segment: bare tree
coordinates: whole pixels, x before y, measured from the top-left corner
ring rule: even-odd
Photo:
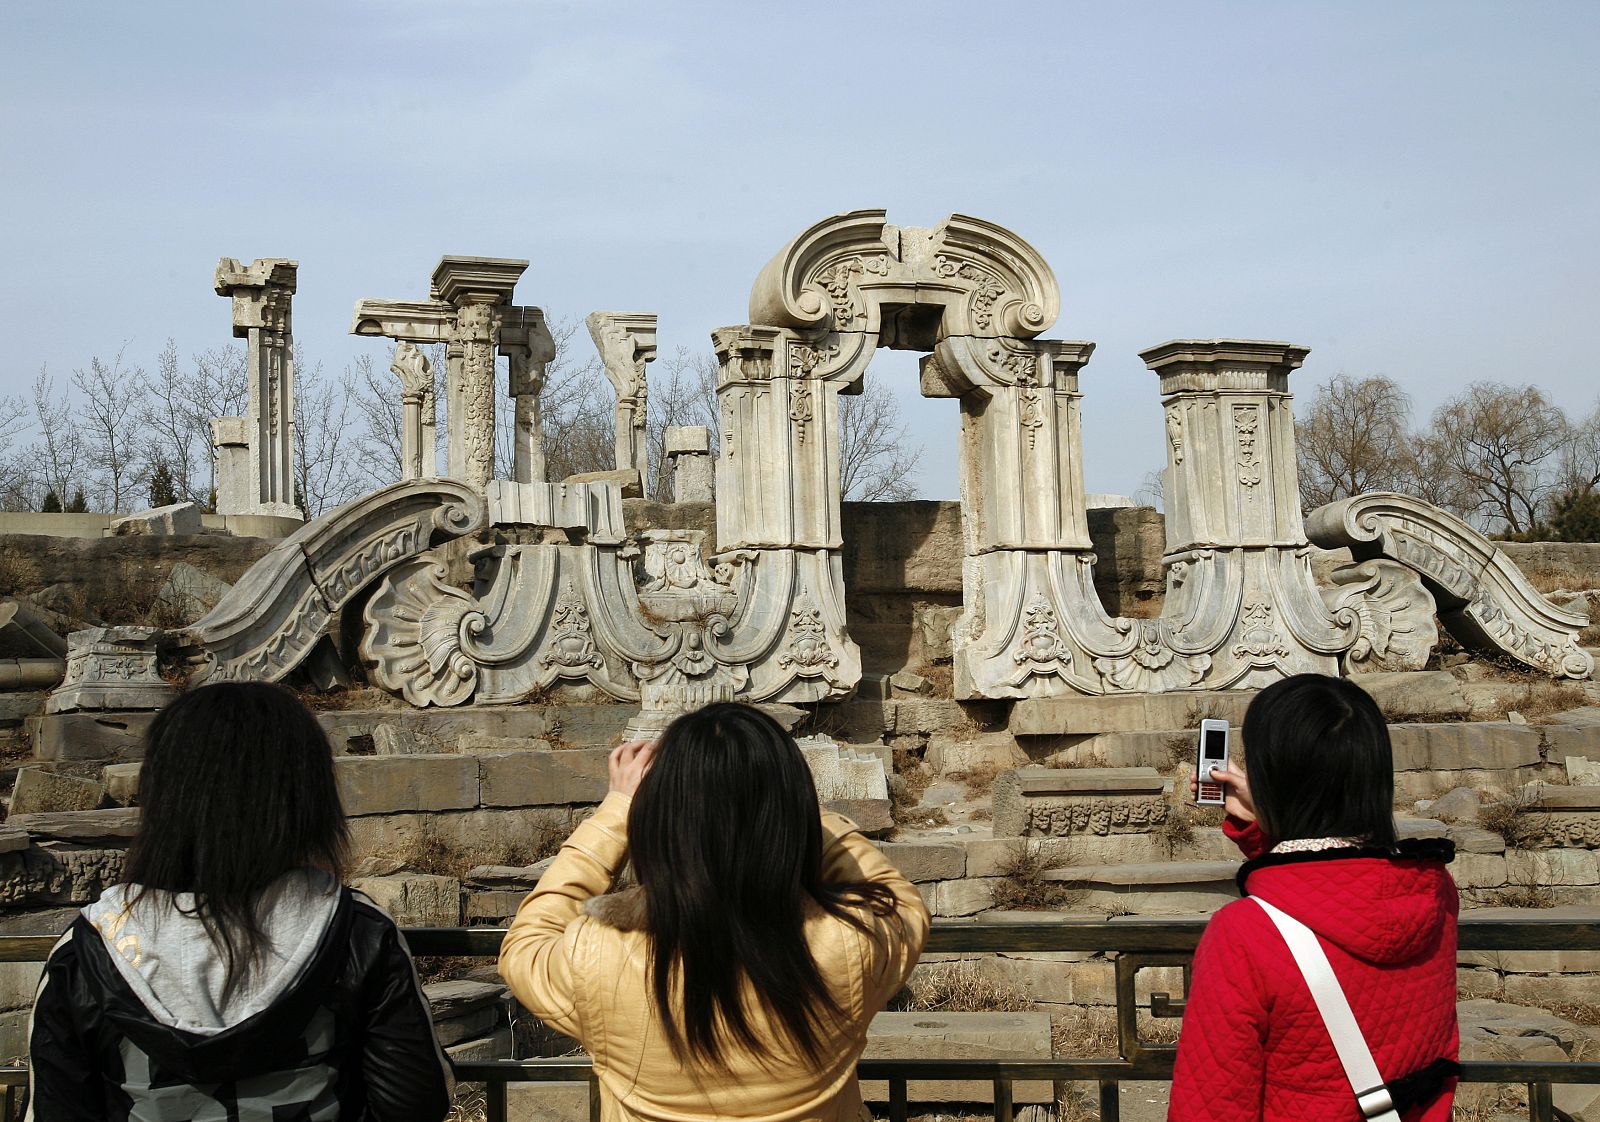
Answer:
[[[53,492],[63,504],[67,501],[71,486],[82,486],[84,449],[75,410],[67,392],[63,390],[58,397],[54,381],[42,367],[31,388],[31,402],[34,426],[37,431],[36,443],[32,452],[33,470],[41,497],[45,492]]]
[[[1513,535],[1533,528],[1554,482],[1552,458],[1568,439],[1568,423],[1563,413],[1534,385],[1517,387],[1480,381],[1446,402],[1433,414],[1430,439],[1437,442],[1441,466],[1454,474],[1464,488],[1468,509],[1486,524],[1497,523]]]
[[[351,431],[351,421],[354,375],[348,367],[338,381],[325,379],[320,364],[309,365],[297,344],[295,360],[296,376],[293,443],[296,502],[308,518],[314,518],[360,495],[365,488],[355,459],[360,435]]]
[[[1380,376],[1358,379],[1341,373],[1317,389],[1303,421],[1296,426],[1296,444],[1301,498],[1305,509],[1310,510],[1336,500],[1371,491],[1399,489],[1410,477],[1410,399],[1392,379]]]
[[[1146,472],[1133,496],[1136,503],[1143,506],[1149,506],[1161,511],[1164,507],[1164,491],[1165,487],[1164,472],[1159,469],[1153,469]]]
[[[1587,495],[1600,488],[1600,401],[1585,419],[1569,424],[1568,438],[1562,450],[1559,472],[1559,488],[1566,495]]]
[[[216,481],[216,461],[212,443],[211,420],[218,417],[244,415],[249,401],[247,358],[245,351],[237,346],[223,346],[195,354],[192,359],[193,366],[187,382],[191,423],[201,447],[206,449],[207,476],[205,496],[196,495],[197,501],[202,499],[208,507],[214,498]],[[195,488],[197,493],[199,481],[196,477]]]
[[[0,509],[11,511],[33,510],[33,457],[25,450],[19,451],[13,447],[14,441],[28,428],[29,405],[21,399],[13,396],[0,397]]]
[[[208,504],[209,474],[203,468],[209,458],[209,417],[202,422],[197,413],[194,398],[194,376],[183,372],[176,342],[170,338],[157,357],[155,374],[147,379],[144,399],[140,406],[139,421],[146,435],[144,457],[152,464],[165,464],[175,492],[180,500]]]
[[[562,319],[550,323],[556,355],[546,367],[544,383],[539,398],[546,459],[546,479],[559,481],[571,475],[614,468],[614,398],[597,354],[586,352],[587,334],[579,335],[580,322]],[[500,400],[497,405],[497,458],[508,467],[514,459],[514,404],[508,393],[508,378],[497,379]]]
[[[713,450],[718,446],[719,414],[716,395],[717,361],[713,354],[693,351],[680,346],[672,356],[656,364],[660,368],[651,386],[646,434],[651,477],[644,481],[646,496],[660,502],[672,502],[673,488],[670,466],[665,451],[666,430],[670,427],[705,426],[711,433]]]
[[[88,370],[76,369],[71,380],[78,393],[85,455],[97,488],[99,508],[112,513],[121,512],[142,481],[137,419],[144,396],[146,377],[142,367],[123,367],[124,347],[109,365],[93,356]]]
[[[380,487],[401,479],[404,471],[401,430],[403,415],[400,383],[386,367],[380,370],[369,354],[361,354],[353,363],[350,382],[351,404],[360,427],[355,443],[357,463],[363,476],[371,486]],[[392,360],[394,349],[391,345],[387,362]]]
[[[901,422],[898,403],[885,381],[868,377],[862,394],[840,397],[840,476],[842,497],[850,501],[902,501],[916,497],[916,487],[913,478],[922,456],[922,445],[910,445],[909,429]]]

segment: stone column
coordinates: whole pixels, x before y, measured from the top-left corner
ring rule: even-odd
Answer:
[[[482,491],[494,476],[495,401],[494,382],[500,334],[516,282],[528,265],[524,260],[445,256],[433,272],[432,297],[454,308],[454,317],[446,327],[449,453],[448,474]]]
[[[251,513],[296,516],[293,469],[293,354],[291,308],[297,277],[297,262],[283,259],[258,259],[243,267],[235,258],[220,259],[215,276],[215,292],[233,299],[233,335],[248,339],[249,443],[251,454]]]
[[[655,360],[657,316],[653,313],[594,312],[587,317],[586,324],[600,354],[608,379],[612,383],[617,399],[615,418],[615,466],[618,471],[637,470],[642,484],[648,476],[648,445],[645,437],[648,401],[646,365]]]
[[[555,359],[555,345],[541,310],[534,307],[514,307],[507,310],[500,336],[501,353],[509,359],[509,390],[514,406],[513,455],[513,481],[521,483],[546,482],[547,472],[539,398],[544,386],[547,364]]]
[[[714,463],[710,454],[710,434],[708,426],[673,426],[666,428],[664,436],[664,452],[671,464],[673,473],[673,502],[710,502],[714,500]]]
[[[427,356],[413,342],[403,341],[398,344],[390,370],[400,379],[402,386],[401,456],[403,480],[435,476],[436,410],[433,367]]]
[[[1355,621],[1331,617],[1313,582],[1299,496],[1289,375],[1303,363],[1309,349],[1280,342],[1216,339],[1172,341],[1142,352],[1140,357],[1161,379],[1168,464],[1165,479],[1168,592],[1163,618],[1172,621],[1179,649],[1209,652],[1213,662],[1201,688],[1256,688],[1298,671],[1337,674],[1337,655],[1353,643]]]
[[[254,507],[248,417],[222,417],[212,419],[215,508],[217,514],[232,515],[250,513]]]

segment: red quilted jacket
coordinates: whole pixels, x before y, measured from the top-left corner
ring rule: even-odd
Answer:
[[[1251,860],[1239,871],[1241,890],[1276,905],[1316,931],[1383,1076],[1391,1082],[1441,1059],[1456,1060],[1459,1036],[1456,1015],[1457,890],[1445,867],[1452,847],[1436,840],[1402,842],[1398,858],[1373,850],[1268,855],[1258,829],[1230,820],[1225,829]],[[1276,927],[1260,907],[1245,898],[1224,906],[1210,921],[1197,950],[1179,1044],[1168,1121],[1350,1122],[1361,1118],[1350,1087],[1303,977]],[[1405,1122],[1449,1122],[1454,1083],[1448,1080],[1442,1093],[1404,1113]]]

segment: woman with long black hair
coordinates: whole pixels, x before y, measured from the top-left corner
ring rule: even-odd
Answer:
[[[31,1082],[30,1121],[57,1122],[247,1118],[437,1122],[449,1111],[450,1079],[413,966],[393,921],[371,902],[339,884],[348,840],[327,739],[314,717],[286,690],[264,683],[222,683],[196,688],[172,703],[151,723],[139,782],[140,826],[128,852],[124,883],[110,888],[76,920],[56,946],[42,975],[30,1031]]]
[[[1407,1122],[1448,1122],[1458,1068],[1456,1004],[1457,892],[1446,866],[1454,852],[1447,839],[1398,839],[1393,814],[1393,761],[1388,729],[1374,700],[1352,681],[1305,673],[1274,683],[1254,698],[1243,721],[1245,769],[1233,764],[1208,776],[1225,790],[1225,831],[1248,857],[1237,875],[1243,898],[1214,914],[1197,949],[1179,1043],[1169,1114],[1170,1122],[1343,1122],[1364,1117]]]
[[[677,719],[657,745],[628,742],[610,756],[610,792],[592,817],[578,828],[522,906],[503,944],[499,969],[517,997],[542,1020],[578,1039],[593,1056],[606,1119],[712,1117],[856,1120],[863,1110],[855,1073],[871,1018],[905,982],[926,940],[930,917],[917,891],[844,817],[820,812],[810,772],[795,742],[774,720],[749,705],[717,704]],[[619,892],[609,891],[629,854],[640,884]]]

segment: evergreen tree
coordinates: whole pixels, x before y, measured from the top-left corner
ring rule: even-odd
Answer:
[[[40,510],[44,513],[61,513],[63,509],[61,500],[54,489],[49,489],[46,494],[41,504]]]
[[[86,513],[88,508],[86,498],[83,489],[79,488],[75,490],[71,500],[66,507],[66,513]]]
[[[1551,519],[1551,526],[1558,540],[1566,542],[1600,542],[1600,492],[1589,490],[1572,490],[1555,499]]]
[[[149,504],[152,509],[173,505],[179,501],[171,472],[165,459],[159,459],[151,475],[149,490]]]

